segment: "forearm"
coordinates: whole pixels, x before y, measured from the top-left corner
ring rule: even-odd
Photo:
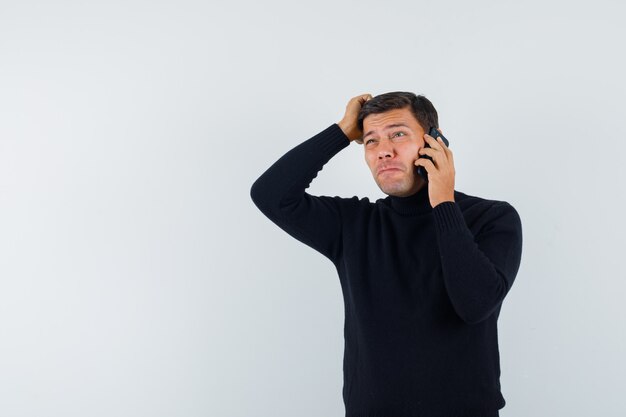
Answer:
[[[305,190],[325,164],[338,152],[349,145],[349,141],[337,124],[333,124],[321,132],[290,150],[264,172],[253,184],[251,190],[251,197],[259,209],[269,216],[296,204],[304,197]]]
[[[493,213],[494,218],[482,235],[474,236],[466,224],[462,213],[458,205],[451,202],[439,204],[433,211],[437,227],[438,241],[445,285],[452,304],[459,316],[468,323],[475,324],[489,317],[498,307],[508,292],[515,278],[520,265],[522,240],[521,233],[521,223],[517,214],[510,206],[498,206]]]

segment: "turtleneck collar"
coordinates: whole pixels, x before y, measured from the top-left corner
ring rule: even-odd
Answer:
[[[387,199],[394,211],[403,214],[417,214],[431,212],[432,208],[430,204],[428,189],[428,182],[421,189],[414,194],[406,197],[387,196]]]

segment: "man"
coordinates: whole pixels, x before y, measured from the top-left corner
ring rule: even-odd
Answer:
[[[441,139],[437,140],[425,133],[432,127],[438,128],[438,114],[429,99],[411,93],[395,92],[373,97],[366,93],[349,100],[343,119],[289,151],[265,172],[251,187],[252,199],[262,212],[289,234],[328,257],[337,267],[345,304],[344,400],[347,416],[495,417],[506,402],[501,393],[497,325],[501,304],[512,285],[520,264],[522,245],[521,221],[515,209],[506,202],[483,199],[454,190],[455,175],[453,154]],[[352,142],[363,143],[366,161],[376,182],[387,197],[372,203],[368,199],[313,196],[304,191],[327,161]],[[427,172],[427,181],[416,172],[420,166]]]

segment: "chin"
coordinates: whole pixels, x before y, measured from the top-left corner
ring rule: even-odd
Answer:
[[[413,194],[415,193],[413,191],[413,193],[409,191],[389,192],[383,190],[384,193],[390,196],[399,197],[407,197]]]
[[[382,192],[388,195],[398,197],[406,197],[414,194],[422,188],[423,180],[417,178],[412,181],[398,181],[390,183],[377,183]]]
[[[397,184],[378,184],[380,189],[384,193],[391,196],[402,197],[410,195],[414,192],[412,192],[413,186],[406,184],[401,184],[395,183]]]

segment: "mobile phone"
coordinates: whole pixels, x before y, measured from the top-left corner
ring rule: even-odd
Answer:
[[[430,127],[428,134],[432,137],[436,139],[439,137],[441,137],[445,145],[449,147],[449,141],[434,127]],[[428,177],[426,169],[422,166],[417,166],[417,172],[424,180],[428,181]],[[432,161],[432,158],[426,155],[424,155],[419,158],[425,158]],[[431,147],[427,142],[424,147]]]

